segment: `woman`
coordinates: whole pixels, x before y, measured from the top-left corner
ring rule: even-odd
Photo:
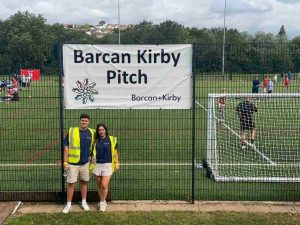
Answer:
[[[108,187],[111,176],[114,171],[118,170],[120,165],[119,163],[117,137],[109,136],[107,128],[105,124],[98,124],[96,129],[95,140],[95,144],[93,150],[93,159],[97,162],[92,169],[93,173],[96,175],[96,179],[98,188],[98,192],[100,200],[99,207],[99,211],[104,212],[107,206],[106,199],[108,192]]]

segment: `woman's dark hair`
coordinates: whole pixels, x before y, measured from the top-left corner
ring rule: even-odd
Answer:
[[[98,124],[96,128],[95,136],[95,140],[100,140],[100,136],[98,131],[99,127],[103,127],[104,128],[106,132],[106,136],[110,135],[108,133],[108,131],[107,126],[104,124]]]

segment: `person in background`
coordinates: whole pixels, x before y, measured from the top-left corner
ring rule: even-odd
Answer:
[[[274,84],[273,83],[273,82],[270,78],[267,86],[267,93],[272,93]]]
[[[275,74],[273,79],[275,84],[277,83],[278,79],[278,74]]]
[[[118,154],[119,148],[116,137],[109,135],[108,130],[105,124],[98,124],[96,128],[95,141],[95,145],[93,149],[93,160],[95,163],[90,166],[90,169],[96,177],[97,185],[98,189],[98,193],[100,200],[99,207],[99,211],[103,212],[106,211],[107,206],[106,199],[108,192],[108,188],[111,177],[114,171],[118,170],[120,165],[119,156]]]
[[[0,98],[1,102],[5,102],[9,103],[11,101],[19,101],[19,95],[17,89],[18,88],[11,87],[7,89],[7,92],[5,96]]]
[[[26,87],[29,89],[32,79],[32,73],[28,73],[30,74],[27,74],[25,78],[26,78],[25,83],[26,81]]]
[[[252,83],[252,93],[259,93],[260,82],[258,78],[259,77],[255,77],[255,78]]]
[[[24,90],[25,90],[26,86],[27,86],[26,83],[26,76],[24,75],[25,76],[21,76],[21,89]]]
[[[2,93],[3,89],[4,91],[7,86],[7,81],[3,80],[1,81],[0,82],[0,93]]]
[[[267,93],[267,87],[269,79],[269,77],[267,76],[265,76],[263,82],[263,92],[266,93]]]
[[[87,197],[87,184],[90,178],[89,173],[89,164],[90,157],[94,143],[94,137],[95,133],[93,129],[88,128],[90,122],[90,118],[88,114],[82,114],[80,117],[79,127],[71,127],[64,141],[64,162],[63,164],[64,168],[67,172],[67,203],[65,207],[62,212],[67,214],[70,210],[76,182],[79,175],[80,183],[80,188],[82,200],[81,206],[85,211],[89,211],[89,207],[86,201]]]
[[[225,119],[225,112],[226,100],[225,89],[222,89],[221,92],[221,96],[218,100],[218,103],[220,115],[221,120],[224,121]]]
[[[283,81],[283,83],[284,87],[288,88],[289,84],[289,80],[287,75],[285,75],[285,77]]]
[[[17,89],[17,92],[20,88],[20,86],[17,79],[13,77],[11,80],[12,87],[16,89]]]
[[[293,74],[292,73],[289,69],[288,74],[288,78],[290,82],[292,79]]]

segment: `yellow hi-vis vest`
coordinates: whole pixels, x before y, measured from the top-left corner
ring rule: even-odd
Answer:
[[[117,141],[117,138],[113,136],[109,136],[110,141],[111,145],[111,149],[112,165],[112,171],[114,172],[116,167],[115,156],[115,149]],[[96,142],[93,149],[93,155],[96,159]],[[92,171],[94,169],[95,163],[91,164],[89,169]]]
[[[80,145],[80,132],[79,127],[71,127],[69,130],[69,141],[68,158],[68,162],[71,163],[78,163],[80,160],[80,151],[81,153]],[[94,143],[94,135],[95,131],[93,129],[89,128],[88,128],[91,133],[92,140],[91,141],[90,148],[90,152],[92,151],[92,147]]]

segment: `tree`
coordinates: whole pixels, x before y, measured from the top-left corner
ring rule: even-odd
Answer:
[[[282,42],[280,43],[285,43],[289,40],[288,39],[285,29],[284,25],[283,24],[280,28],[280,29],[277,35],[276,34],[277,41]]]
[[[48,25],[45,24],[46,20],[40,15],[36,16],[27,11],[23,13],[19,12],[10,17],[8,20],[4,21],[5,27],[5,31],[7,39],[7,45],[6,47],[9,51],[11,55],[11,68],[14,72],[18,69],[20,64],[25,67],[33,67],[40,68],[50,57],[52,45],[51,40],[51,36],[48,31]]]
[[[189,30],[183,26],[173,21],[169,20],[166,21],[160,24],[156,27],[156,32],[158,36],[159,44],[180,44],[189,43],[190,40],[189,35]]]
[[[128,29],[121,32],[121,43],[124,44],[158,44],[156,32],[156,26],[151,23],[153,22],[145,21],[145,20],[133,27]]]
[[[292,61],[293,59],[294,69],[292,70],[299,72],[300,72],[300,36],[298,36],[294,38],[291,42],[293,43],[292,48],[293,46],[293,57]]]
[[[98,25],[99,23],[99,26],[103,26],[107,23],[104,21],[99,21]]]

